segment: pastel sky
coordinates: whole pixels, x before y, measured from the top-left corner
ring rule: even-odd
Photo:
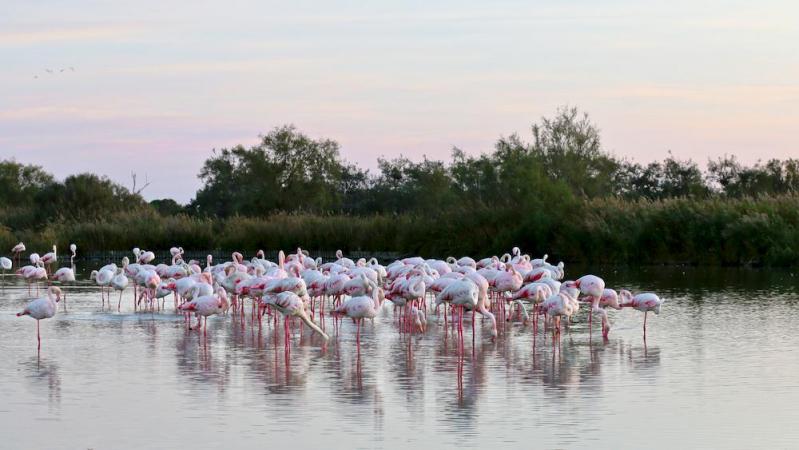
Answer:
[[[586,110],[601,129],[605,147],[617,155],[644,162],[665,157],[668,151],[703,164],[710,158],[733,153],[748,164],[758,159],[799,157],[796,135],[799,118],[799,1],[625,1],[617,0],[539,1],[386,1],[378,2],[226,0],[46,1],[4,0],[0,23],[0,157],[41,165],[58,176],[87,171],[103,174],[129,186],[131,170],[153,182],[144,192],[146,199],[170,197],[186,203],[200,185],[196,175],[213,148],[256,143],[258,135],[288,122],[313,136],[337,139],[347,160],[374,169],[378,155],[447,158],[453,145],[475,154],[490,150],[497,137],[515,132],[529,138],[529,124],[567,104]]]

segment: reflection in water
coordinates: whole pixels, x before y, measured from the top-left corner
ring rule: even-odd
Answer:
[[[61,404],[61,378],[59,374],[59,368],[56,362],[48,358],[42,358],[39,354],[23,362],[23,366],[26,374],[26,378],[29,382],[30,391],[34,397],[40,397],[46,394],[49,408],[51,412],[59,412]]]
[[[0,296],[0,332],[6,364],[0,364],[0,393],[8,407],[0,409],[0,432],[35,426],[38,419],[52,420],[53,435],[10,441],[10,448],[89,447],[79,424],[98,420],[107,425],[92,431],[99,441],[95,447],[222,447],[261,448],[266,445],[328,448],[435,446],[481,447],[527,447],[532,436],[543,447],[589,447],[624,436],[624,447],[719,447],[743,443],[725,440],[734,423],[770,421],[750,437],[759,444],[785,447],[789,437],[799,438],[788,423],[792,406],[799,398],[790,375],[799,371],[797,359],[785,358],[799,343],[799,337],[788,326],[773,327],[774,319],[794,317],[798,297],[779,275],[738,273],[714,279],[697,271],[618,272],[608,286],[651,287],[668,299],[662,315],[650,317],[647,341],[642,340],[642,316],[634,311],[612,311],[610,340],[603,342],[596,328],[591,335],[582,314],[559,337],[515,323],[503,323],[496,342],[488,338],[486,324],[478,318],[475,341],[467,324],[463,343],[431,315],[426,334],[399,334],[390,309],[362,327],[361,346],[356,346],[354,326],[348,321],[323,323],[332,338],[327,344],[299,323],[293,323],[290,345],[283,341],[283,323],[266,316],[260,326],[248,315],[209,318],[207,334],[187,329],[182,318],[171,312],[135,312],[124,301],[122,312],[101,310],[97,288],[81,282],[70,291],[70,310],[42,323],[44,343],[40,360],[31,357],[30,323],[10,314],[28,300],[24,285],[12,284]],[[663,428],[638,431],[626,419],[664,423]],[[155,435],[151,431],[179,419],[167,434]],[[115,415],[122,404],[136,420],[124,420]],[[708,417],[709,404],[720,422],[701,426]],[[769,334],[758,331],[769,325]]]

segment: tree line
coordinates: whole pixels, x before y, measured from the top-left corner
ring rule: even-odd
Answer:
[[[799,258],[799,159],[790,159],[743,165],[732,155],[708,161],[703,170],[695,161],[677,159],[670,154],[665,160],[642,164],[619,158],[602,148],[598,126],[575,108],[560,108],[555,115],[533,124],[526,140],[518,134],[499,138],[491,151],[472,156],[455,147],[448,161],[401,157],[379,159],[377,172],[366,171],[342,158],[339,143],[329,139],[313,139],[289,124],[273,129],[254,146],[215,149],[198,174],[201,185],[193,200],[184,206],[169,198],[145,202],[139,193],[99,175],[78,173],[60,181],[40,167],[0,160],[0,246],[19,239],[47,241],[81,239],[98,250],[125,249],[132,245],[156,247],[178,243],[187,248],[287,248],[311,245],[322,251],[334,248],[395,251],[440,256],[457,253],[496,254],[514,245],[567,258],[607,262],[672,262],[793,265]]]
[[[416,212],[430,214],[453,208],[497,207],[531,203],[556,207],[555,202],[568,202],[581,199],[609,198],[658,200],[683,197],[701,199],[719,196],[732,198],[796,193],[799,188],[799,159],[776,160],[745,166],[732,155],[708,162],[704,172],[695,161],[677,159],[670,154],[665,160],[644,165],[616,157],[602,149],[599,130],[587,115],[574,108],[561,108],[553,118],[545,118],[532,126],[532,140],[526,141],[516,134],[500,138],[491,152],[470,156],[455,147],[448,162],[424,158],[415,162],[406,157],[378,160],[378,172],[373,174],[345,161],[335,140],[310,138],[292,126],[280,127],[263,136],[257,145],[247,148],[242,146],[217,150],[205,163],[199,175],[202,186],[185,210],[189,213],[215,217],[244,216],[267,216],[276,212],[337,213],[359,214]]]

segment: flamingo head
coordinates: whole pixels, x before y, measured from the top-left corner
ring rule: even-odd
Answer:
[[[56,286],[51,286],[49,289],[49,293],[55,296],[55,300],[56,302],[60,302],[62,294],[62,289]]]
[[[229,304],[226,291],[225,292],[224,288],[220,287],[217,291],[218,297],[218,307],[224,312],[228,310],[229,306]]]

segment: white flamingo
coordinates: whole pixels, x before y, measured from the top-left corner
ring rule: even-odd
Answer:
[[[57,303],[61,298],[61,288],[52,285],[48,290],[47,297],[39,298],[33,300],[20,312],[15,315],[18,317],[27,315],[36,320],[37,338],[37,351],[41,346],[41,339],[39,322],[43,319],[51,318],[57,313]]]

